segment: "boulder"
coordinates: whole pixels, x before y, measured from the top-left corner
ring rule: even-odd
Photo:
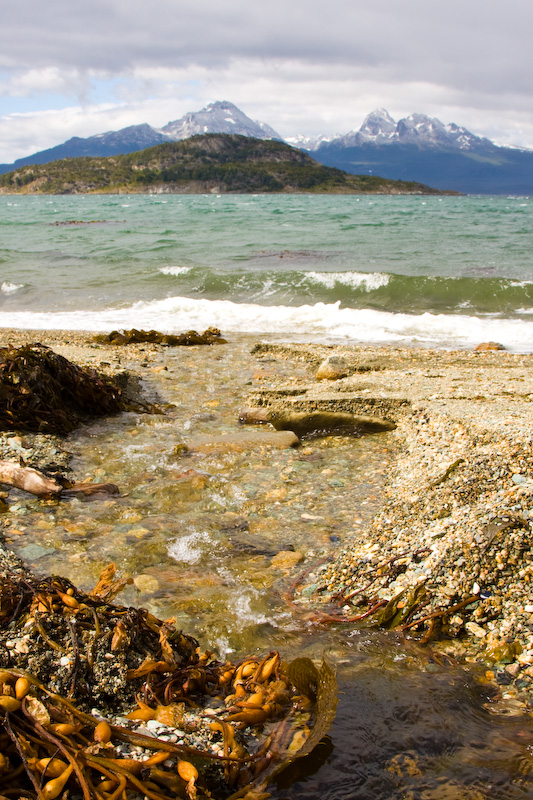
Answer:
[[[344,377],[349,374],[349,368],[347,362],[342,356],[330,355],[322,362],[318,368],[315,376],[317,380],[336,380]]]
[[[496,342],[488,341],[490,342],[479,343],[473,350],[479,352],[486,351],[501,351],[507,349],[501,344]]]

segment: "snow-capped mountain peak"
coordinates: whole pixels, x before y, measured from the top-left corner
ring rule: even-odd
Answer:
[[[467,150],[491,147],[495,146],[490,140],[474,135],[465,128],[454,123],[444,124],[438,119],[419,113],[414,113],[396,122],[384,108],[374,110],[368,115],[359,129],[338,137],[317,137],[312,145],[294,141],[295,146],[316,150],[326,142],[339,147],[356,147],[366,145],[384,146],[394,144],[415,145],[420,148],[436,147],[441,148]],[[286,140],[292,144],[294,140]]]
[[[170,122],[159,131],[172,140],[181,140],[195,135],[207,133],[235,133],[261,139],[274,139],[283,140],[280,135],[265,123],[252,120],[233,104],[227,101],[217,101],[209,104],[198,112],[189,112],[179,119]]]
[[[294,147],[307,150],[316,150],[321,144],[330,142],[341,137],[341,134],[326,135],[321,135],[313,137],[302,134],[297,134],[294,136],[285,137],[284,141],[288,144]]]
[[[396,123],[385,109],[379,108],[368,114],[358,132],[362,138],[366,136],[370,138],[390,139],[396,133]]]

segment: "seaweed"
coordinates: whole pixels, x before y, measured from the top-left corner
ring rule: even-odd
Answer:
[[[112,379],[91,369],[80,367],[42,344],[35,343],[16,348],[0,348],[0,430],[15,430],[66,435],[88,418],[131,410],[140,410],[140,406],[127,399],[122,390]]]
[[[94,341],[99,343],[119,345],[148,343],[159,344],[166,346],[183,346],[202,345],[223,344],[227,341],[222,338],[220,330],[214,327],[210,327],[201,334],[193,330],[179,334],[166,334],[153,330],[147,331],[134,329],[122,331],[115,330],[108,334],[99,334],[94,337]]]
[[[0,587],[0,792],[3,797],[25,797],[37,800],[71,796],[92,800],[136,800],[139,795],[153,799],[266,797],[267,782],[295,759],[310,752],[328,730],[335,713],[337,687],[333,673],[326,663],[319,669],[307,658],[285,664],[276,650],[263,656],[251,655],[236,663],[218,660],[208,651],[202,653],[196,639],[176,629],[174,620],[161,621],[146,610],[117,605],[112,601],[127,581],[115,578],[115,566],[110,564],[91,593],[84,593],[63,577],[8,576]]]

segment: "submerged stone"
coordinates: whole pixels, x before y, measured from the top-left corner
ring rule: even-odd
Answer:
[[[54,553],[56,549],[52,547],[47,547],[35,544],[29,544],[20,549],[19,554],[23,559],[29,561],[36,560],[50,554]]]
[[[280,551],[271,559],[271,567],[274,568],[286,571],[290,571],[292,569],[303,560],[303,554],[297,551]]]
[[[283,449],[294,447],[299,444],[299,438],[295,433],[289,430],[279,431],[256,430],[252,431],[241,431],[225,436],[218,436],[194,440],[189,443],[189,450],[204,453],[217,453],[222,454],[234,452],[243,452],[264,447]]]

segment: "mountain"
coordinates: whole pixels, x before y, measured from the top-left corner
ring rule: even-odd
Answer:
[[[348,147],[368,145],[385,146],[396,144],[412,144],[422,149],[435,147],[468,150],[493,149],[497,147],[490,140],[476,136],[465,128],[452,123],[447,125],[435,118],[431,118],[423,114],[415,113],[396,122],[385,109],[377,109],[367,116],[359,130],[329,139],[325,144]]]
[[[62,144],[54,147],[17,160],[12,164],[0,165],[0,174],[28,165],[48,163],[60,159],[87,156],[109,156],[134,152],[167,141],[167,137],[147,124],[125,127],[118,131],[112,131],[92,136],[87,138],[73,137]]]
[[[533,195],[533,151],[500,146],[454,123],[447,124],[423,114],[415,113],[396,122],[385,109],[377,109],[368,115],[359,129],[342,135],[310,137],[299,135],[287,138],[286,142],[307,152],[324,165],[338,168],[352,174],[377,175],[393,180],[413,181],[447,190],[454,190],[464,193]],[[111,156],[136,152],[152,146],[208,133],[237,134],[262,140],[284,140],[275,130],[263,122],[253,121],[232,103],[225,101],[212,103],[197,112],[191,112],[159,129],[143,124],[84,138],[75,137],[60,145],[18,160],[13,164],[0,165],[0,174],[19,169],[26,165],[43,164],[60,159],[84,156]]]
[[[217,101],[198,112],[191,112],[186,114],[178,120],[169,123],[161,129],[161,133],[172,140],[180,140],[201,134],[210,133],[221,133],[238,134],[259,139],[276,139],[283,142],[282,137],[273,129],[265,123],[252,120],[233,104],[227,101]]]
[[[86,138],[74,137],[57,146],[17,160],[12,164],[0,164],[0,175],[29,164],[43,164],[65,158],[87,156],[111,156],[139,151],[164,142],[181,140],[195,135],[207,133],[233,133],[260,139],[275,139],[283,141],[282,137],[265,123],[251,120],[232,103],[225,101],[218,101],[210,104],[199,112],[190,112],[177,120],[171,121],[161,129],[156,129],[147,124],[127,127],[115,132],[111,131]]]
[[[444,189],[455,189],[463,193],[496,194],[533,194],[533,151],[499,146],[485,138],[479,137],[455,123],[447,124],[422,114],[414,114],[395,122],[385,109],[378,109],[367,116],[360,129],[306,148],[321,163],[342,169],[353,174],[376,174],[393,179],[414,180]]]
[[[275,140],[260,140],[233,134],[204,134],[175,142],[169,142],[138,152],[108,157],[69,158],[47,164],[27,165],[0,177],[0,194],[149,193],[257,193],[261,192],[361,194],[442,194],[418,183],[397,182],[367,175],[359,177],[319,164],[305,152]]]

